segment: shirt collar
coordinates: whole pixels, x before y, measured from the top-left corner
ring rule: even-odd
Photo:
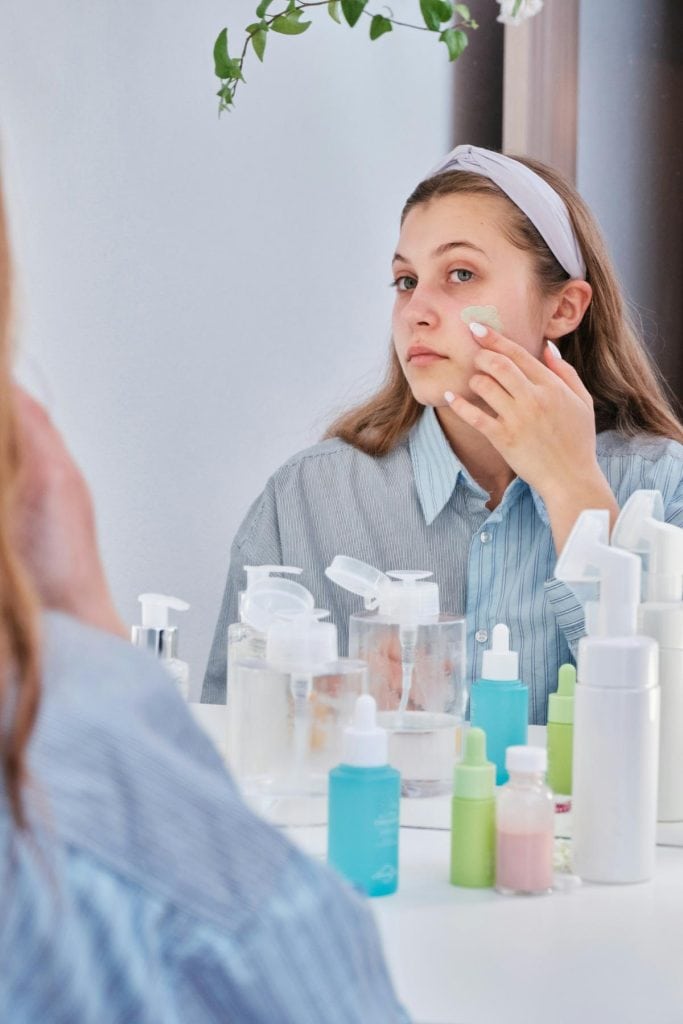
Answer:
[[[427,525],[431,525],[446,505],[461,477],[465,487],[476,496],[488,500],[488,494],[470,475],[453,451],[440,425],[433,407],[428,406],[410,432],[408,440],[416,487],[421,506]],[[545,526],[550,524],[543,500],[533,489],[529,488],[537,514]],[[499,508],[494,511],[493,516],[502,509],[513,492],[521,487],[529,487],[524,481],[516,479],[511,484]]]

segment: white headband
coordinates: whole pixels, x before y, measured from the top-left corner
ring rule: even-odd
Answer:
[[[485,149],[469,145],[462,145],[455,148],[432,169],[424,180],[451,170],[467,171],[488,178],[496,184],[527,217],[536,228],[560,264],[572,278],[586,279],[586,266],[564,202],[557,192],[541,177],[525,165],[504,155]]]

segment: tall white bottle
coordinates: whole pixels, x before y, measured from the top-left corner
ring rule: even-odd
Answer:
[[[661,715],[658,804],[658,821],[683,821],[683,529],[664,522],[663,500],[659,491],[636,491],[623,507],[612,534],[612,544],[645,557],[645,580],[643,588],[643,601],[638,610],[638,631],[655,639],[659,646],[659,680],[661,691]]]
[[[582,592],[585,584],[599,584],[599,601],[585,603],[587,636],[579,640],[575,702],[572,815],[573,819],[573,868],[587,882],[628,883],[648,880],[653,876],[655,855],[660,693],[658,682],[658,653],[656,640],[637,634],[637,611],[640,600],[641,564],[634,554],[609,546],[609,513],[605,510],[591,510],[581,513],[556,565],[555,575]]]

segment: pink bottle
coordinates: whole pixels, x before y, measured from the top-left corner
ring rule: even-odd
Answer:
[[[512,746],[506,750],[506,767],[509,773],[509,782],[497,792],[496,809],[496,889],[503,894],[541,894],[551,892],[553,883],[554,818],[554,800],[552,792],[546,784],[547,753],[545,749],[527,746]]]

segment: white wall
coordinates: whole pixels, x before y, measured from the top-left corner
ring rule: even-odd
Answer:
[[[0,139],[19,279],[21,371],[48,404],[84,470],[95,496],[104,556],[120,611],[129,622],[137,620],[137,592],[153,589],[178,594],[193,604],[182,625],[182,652],[191,663],[195,693],[200,685],[235,528],[268,476],[288,455],[316,440],[332,414],[377,380],[388,343],[390,259],[402,203],[415,182],[448,147],[451,72],[442,47],[426,34],[404,31],[370,44],[366,25],[342,29],[320,11],[305,37],[271,37],[263,66],[250,59],[234,113],[217,120],[211,52],[215,37],[228,18],[233,50],[253,15],[257,0],[163,0],[134,4],[79,0],[5,0],[0,9]]]

